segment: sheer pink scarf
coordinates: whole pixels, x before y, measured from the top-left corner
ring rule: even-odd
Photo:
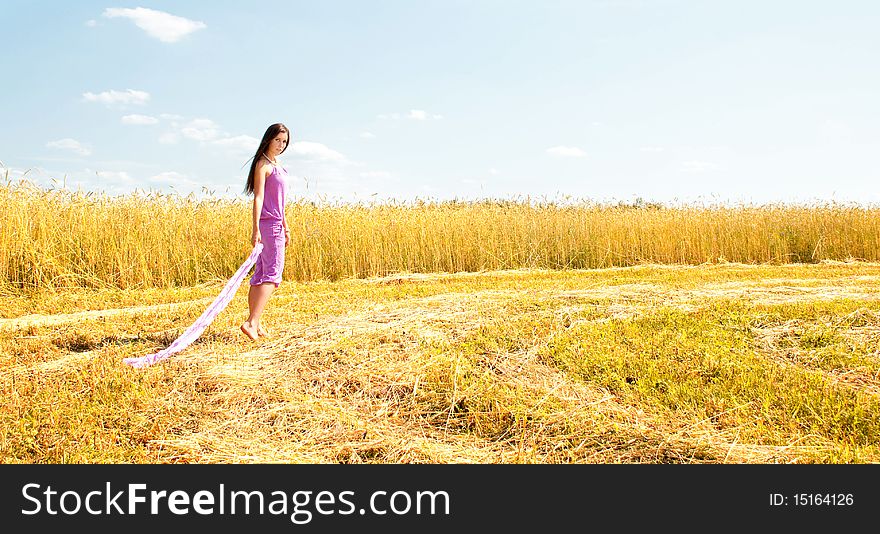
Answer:
[[[168,347],[156,353],[140,357],[126,358],[122,361],[133,367],[140,368],[155,364],[184,349],[196,340],[214,319],[229,303],[235,295],[244,278],[252,267],[263,248],[263,243],[258,243],[245,261],[227,283],[220,293],[197,320]]]

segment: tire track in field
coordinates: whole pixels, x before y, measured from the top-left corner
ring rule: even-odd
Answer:
[[[170,303],[166,303],[154,305],[85,311],[65,314],[48,315],[38,314],[31,314],[15,318],[0,319],[0,330],[13,330],[34,327],[52,326],[130,314],[144,313],[154,311],[169,311],[184,306],[200,304],[207,305],[216,297],[206,297],[201,299]]]
[[[51,375],[52,373],[67,372],[71,366],[95,357],[99,356],[99,351],[88,351],[84,352],[70,352],[58,358],[40,362],[27,364],[20,364],[0,369],[0,380],[11,383],[16,376],[20,377],[31,374],[34,375]]]
[[[840,367],[834,368],[825,368],[816,359],[815,351],[797,346],[798,333],[813,323],[799,319],[794,319],[778,325],[752,327],[757,348],[760,352],[779,365],[794,367],[821,374],[829,383],[842,385],[856,391],[880,397],[880,371],[873,371],[864,366],[853,368]],[[847,328],[842,326],[836,329],[836,333],[846,340],[852,340],[862,337],[871,339],[875,345],[880,337],[880,326],[874,324]],[[873,312],[859,310],[853,315],[865,315],[872,318],[876,324],[878,317]]]

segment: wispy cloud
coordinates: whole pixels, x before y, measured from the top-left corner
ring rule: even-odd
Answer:
[[[198,118],[191,121],[181,127],[180,132],[184,137],[198,141],[206,142],[215,140],[222,135],[218,125],[209,119]]]
[[[852,139],[854,136],[854,130],[848,123],[837,119],[827,119],[820,127],[819,134],[824,141],[846,141]]]
[[[259,145],[259,139],[246,135],[238,135],[240,136],[227,137],[213,141],[213,144],[236,151],[247,152],[252,152],[256,150]]]
[[[221,126],[211,119],[205,118],[198,118],[187,120],[179,115],[163,114],[159,116],[169,121],[170,131],[166,131],[158,139],[161,144],[175,144],[183,140],[197,141],[202,145],[215,145],[233,152],[237,155],[242,152],[251,152],[255,150],[259,143],[258,139],[248,135],[241,135],[233,136],[223,130]]]
[[[360,177],[365,178],[387,178],[391,176],[390,172],[384,171],[369,171],[367,172],[363,172],[359,174]]]
[[[428,111],[412,109],[406,117],[413,120],[438,120],[443,118],[443,116],[439,114],[429,114]]]
[[[546,149],[547,153],[553,156],[562,157],[585,157],[586,153],[581,149],[576,147],[562,146],[557,146]]]
[[[156,118],[151,116],[135,114],[126,115],[121,118],[121,122],[124,124],[135,125],[151,125],[158,124],[159,120]]]
[[[160,144],[176,144],[180,139],[180,135],[175,132],[166,132],[161,135],[158,140]]]
[[[119,185],[119,182],[123,182],[125,184],[130,184],[134,182],[134,180],[127,172],[123,171],[97,171],[96,174],[100,179],[105,180],[111,181]]]
[[[171,129],[163,133],[159,138],[161,144],[174,144],[193,140],[203,147],[216,147],[231,157],[252,156],[261,142],[258,138],[248,135],[231,135],[218,124],[209,118],[186,119],[177,115],[163,114],[159,117],[172,117],[176,120],[169,120],[167,124]],[[290,144],[281,158],[288,157],[298,160],[298,165],[307,164],[301,170],[314,174],[314,172],[342,172],[339,170],[354,164],[346,156],[322,143],[311,141],[298,141]],[[315,165],[321,168],[317,171]]]
[[[23,170],[15,168],[11,168],[7,167],[0,161],[0,177],[4,178],[17,179],[21,179],[25,177],[31,170]]]
[[[128,18],[149,35],[163,42],[173,43],[194,32],[207,27],[205,23],[181,17],[164,12],[141,7],[133,8],[106,8],[101,16],[108,18]]]
[[[161,118],[168,121],[169,130],[161,134],[157,141],[162,144],[176,144],[182,141],[195,141],[204,146],[217,146],[230,152],[233,156],[237,157],[243,153],[253,153],[259,144],[259,139],[248,135],[231,135],[213,120],[206,118],[187,119],[179,115],[173,114],[160,114]]]
[[[656,153],[664,152],[665,149],[663,147],[655,146],[644,146],[639,149],[641,152]]]
[[[162,113],[159,118],[170,122],[167,123],[171,129],[165,132],[159,137],[158,141],[163,144],[177,144],[182,138],[205,141],[217,136],[217,125],[209,119],[195,119],[187,121],[185,117],[175,114]]]
[[[74,139],[70,138],[65,138],[55,141],[51,141],[46,144],[47,147],[69,151],[84,156],[91,155],[92,151],[89,147]]]
[[[372,133],[367,131],[360,133],[360,137],[366,139],[374,139],[376,136]]]
[[[122,91],[111,90],[98,93],[87,92],[82,95],[84,101],[89,102],[96,102],[111,106],[119,104],[122,105],[144,105],[149,101],[150,95],[148,92],[130,89]]]
[[[178,184],[184,183],[191,184],[195,184],[186,175],[175,171],[166,171],[148,178],[149,182],[157,183]]]
[[[339,162],[347,160],[345,156],[321,143],[305,141],[293,142],[289,147],[289,151],[296,155],[304,157],[311,160],[328,161],[335,161]]]
[[[712,162],[697,160],[692,160],[690,161],[686,161],[681,164],[681,171],[692,173],[700,173],[725,170],[724,167]]]
[[[399,113],[380,114],[376,117],[382,120],[397,120],[404,119],[424,121],[427,120],[438,120],[443,119],[443,114],[430,113],[424,110],[412,109],[406,115]]]

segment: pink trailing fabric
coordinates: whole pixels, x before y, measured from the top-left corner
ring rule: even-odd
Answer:
[[[197,320],[168,347],[156,353],[140,357],[126,358],[122,361],[133,367],[140,368],[155,364],[184,349],[197,339],[218,314],[226,307],[235,295],[244,278],[256,261],[263,248],[263,243],[257,243],[247,259],[239,268],[234,275],[227,283],[220,293]]]

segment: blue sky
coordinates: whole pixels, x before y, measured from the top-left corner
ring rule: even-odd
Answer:
[[[10,178],[115,194],[152,190],[243,198],[246,164],[267,125],[281,121],[292,129],[291,147],[281,158],[291,175],[290,196],[339,202],[427,199],[526,198],[679,203],[880,202],[880,68],[880,3],[871,1],[509,0],[210,1],[120,3],[2,0],[0,14],[3,28],[0,159]]]

